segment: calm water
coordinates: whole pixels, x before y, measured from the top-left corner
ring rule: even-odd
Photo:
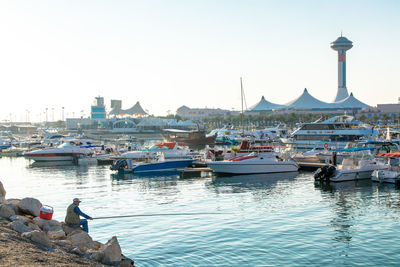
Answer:
[[[311,173],[226,177],[215,179],[211,177],[180,179],[176,176],[145,177],[123,176],[114,175],[106,166],[35,166],[23,158],[1,158],[0,163],[0,178],[5,186],[8,198],[36,197],[45,204],[52,205],[55,210],[54,218],[63,221],[66,207],[74,197],[82,198],[81,209],[93,217],[135,214],[202,212],[221,212],[230,214],[211,215],[147,217],[98,220],[90,221],[90,233],[94,239],[104,242],[113,235],[117,235],[124,253],[133,258],[138,266],[287,266],[322,265],[335,266],[342,265],[385,266],[398,265],[400,258],[400,191],[390,185],[376,185],[368,181],[343,183],[322,187],[314,184]]]

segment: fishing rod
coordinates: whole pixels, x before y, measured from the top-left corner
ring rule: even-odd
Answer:
[[[210,212],[207,212],[203,213],[169,213],[151,214],[141,214],[123,215],[112,216],[96,217],[92,220],[101,219],[121,218],[136,217],[143,217],[162,216],[181,216],[200,215],[213,215],[232,214],[230,213],[222,213],[214,212],[216,213]]]

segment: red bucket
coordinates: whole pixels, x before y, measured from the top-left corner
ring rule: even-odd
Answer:
[[[40,210],[40,216],[39,216],[41,219],[50,220],[52,219],[53,213],[53,207],[45,205],[44,204]]]

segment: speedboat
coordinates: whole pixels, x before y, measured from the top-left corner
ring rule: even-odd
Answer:
[[[206,162],[207,166],[211,168],[215,173],[226,174],[248,174],[271,173],[291,172],[298,171],[299,167],[296,162],[290,159],[286,160],[274,155],[271,153],[265,153],[256,155],[256,153],[252,153],[247,155],[234,157],[228,160],[220,161]]]
[[[118,172],[129,173],[142,173],[170,171],[181,169],[185,168],[191,165],[196,159],[165,159],[164,156],[159,156],[155,161],[149,162],[135,162],[131,159],[123,159],[117,160],[115,164],[110,167],[111,170],[117,170]]]
[[[400,185],[400,165],[399,167],[400,152],[397,152],[393,153],[384,153],[379,155],[383,157],[388,157],[387,168],[388,169],[380,170],[376,170],[372,173],[371,180],[375,182],[396,184]]]
[[[156,159],[159,152],[163,153],[166,159],[174,159],[191,158],[194,156],[198,155],[198,153],[194,152],[187,148],[179,145],[177,142],[160,142],[153,145],[149,148],[141,149],[142,150],[130,151],[122,154],[117,158],[124,159],[132,159],[137,161],[140,160]]]
[[[100,146],[95,145],[91,142],[87,140],[83,139],[71,139],[57,147],[51,147],[30,152],[24,153],[24,157],[30,159],[37,161],[72,161],[76,158],[87,155],[91,155],[95,152],[91,149]]]
[[[324,180],[334,182],[350,181],[353,180],[370,179],[373,171],[387,169],[387,165],[383,164],[383,163],[376,160],[372,155],[369,148],[353,148],[349,149],[337,149],[332,151],[342,151],[351,152],[351,154],[348,158],[344,158],[341,164],[336,167],[332,165],[327,165],[323,167],[318,169],[314,174],[314,178],[317,180]]]

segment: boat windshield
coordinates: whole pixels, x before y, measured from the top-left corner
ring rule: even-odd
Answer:
[[[59,148],[69,147],[74,146],[81,146],[82,144],[82,142],[78,141],[68,141],[70,142],[66,142],[60,145]]]

